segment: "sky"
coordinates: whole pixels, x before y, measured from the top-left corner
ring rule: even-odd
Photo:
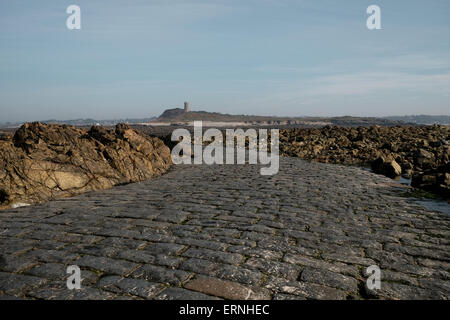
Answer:
[[[167,108],[183,107],[183,101],[190,101],[191,109],[225,113],[288,116],[380,116],[414,114],[450,115],[450,0],[348,0],[344,1],[322,0],[54,0],[0,1],[0,122],[29,121],[52,119],[62,120],[83,118],[106,119],[140,118],[158,116]],[[68,30],[66,8],[73,3],[81,8],[81,30]],[[381,30],[368,30],[366,8],[374,3],[381,8]]]

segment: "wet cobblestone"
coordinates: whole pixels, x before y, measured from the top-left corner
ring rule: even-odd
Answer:
[[[344,299],[380,298],[385,299],[448,299],[450,295],[450,216],[421,207],[409,198],[401,197],[404,187],[390,179],[353,167],[312,163],[292,158],[281,158],[279,174],[272,176],[260,176],[258,166],[247,165],[197,166],[176,166],[167,174],[153,180],[121,186],[109,190],[88,193],[33,206],[0,211],[0,297],[4,299],[16,298],[37,299]],[[381,268],[381,290],[373,292],[365,288],[365,268],[374,264]],[[69,290],[66,286],[66,267],[77,264],[81,269],[81,290]]]

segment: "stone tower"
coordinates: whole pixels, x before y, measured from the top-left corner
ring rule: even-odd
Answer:
[[[184,111],[186,112],[190,112],[190,107],[189,102],[184,102]]]

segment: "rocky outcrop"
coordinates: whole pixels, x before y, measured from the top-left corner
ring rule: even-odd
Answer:
[[[287,156],[291,156],[328,163],[355,164],[362,164],[371,165],[374,171],[392,177],[402,174],[407,178],[412,178],[414,186],[435,192],[448,197],[449,179],[448,165],[450,156],[450,126],[406,126],[384,127],[377,126],[367,127],[338,127],[326,126],[322,128],[280,130],[280,154]]]
[[[393,178],[400,176],[402,172],[402,170],[399,164],[394,160],[391,158],[382,156],[373,161],[371,165],[372,170],[376,173],[379,173],[387,176]]]
[[[418,172],[413,175],[412,180],[412,186],[418,188],[434,193],[442,195],[446,198],[450,198],[450,162],[445,165],[439,167],[435,169],[431,169],[424,172]]]
[[[22,203],[31,203],[44,201],[52,198],[69,196],[87,191],[110,188],[115,185],[145,180],[159,175],[165,172],[171,165],[170,151],[160,139],[144,137],[134,130],[123,124],[118,124],[113,131],[96,126],[87,131],[72,126],[60,125],[49,125],[36,122],[25,124],[17,130],[13,136],[3,136],[0,140],[0,209]]]

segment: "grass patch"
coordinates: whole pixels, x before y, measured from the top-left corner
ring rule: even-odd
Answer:
[[[400,196],[412,198],[421,199],[431,199],[435,200],[439,198],[437,195],[424,190],[417,189],[413,189],[406,192],[401,193]]]

